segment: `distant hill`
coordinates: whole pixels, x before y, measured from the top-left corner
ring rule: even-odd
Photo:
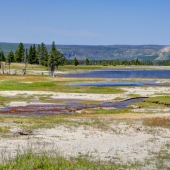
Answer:
[[[157,53],[158,57],[154,60],[170,60],[170,46],[166,46],[168,47],[165,47],[158,51]]]
[[[57,49],[61,51],[67,58],[68,59],[74,59],[75,57],[80,60],[84,60],[87,58],[90,60],[114,60],[116,59],[120,60],[125,59],[130,60],[138,58],[138,59],[145,60],[152,60],[150,61],[159,60],[163,60],[170,59],[170,48],[169,46],[157,45],[108,45],[106,46],[102,45],[98,46],[82,45],[57,45]],[[18,44],[19,43],[0,43],[0,50],[2,49],[6,55],[11,49],[14,53],[17,48]],[[25,47],[29,48],[31,44],[24,44]],[[52,45],[46,45],[48,50],[50,50],[51,46]]]

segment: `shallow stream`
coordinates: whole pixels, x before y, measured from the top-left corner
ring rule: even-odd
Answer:
[[[129,105],[138,102],[142,102],[145,98],[146,97],[141,97],[139,98],[133,98],[122,101],[116,102],[106,102],[98,104],[82,104],[74,102],[69,102],[67,101],[63,104],[41,104],[35,103],[37,104],[32,104],[24,106],[10,107],[8,106],[0,109],[0,114],[11,115],[33,116],[43,116],[61,114],[70,114],[76,111],[91,108],[115,108],[117,109],[124,108]]]

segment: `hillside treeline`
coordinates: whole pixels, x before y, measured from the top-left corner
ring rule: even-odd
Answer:
[[[9,62],[9,59],[11,63],[12,62],[20,63],[24,62],[25,54],[25,52],[26,48],[28,52],[27,57],[27,62],[30,64],[37,64],[45,66],[48,66],[48,64],[52,51],[54,51],[54,47],[57,53],[58,57],[58,61],[62,56],[64,59],[64,56],[61,52],[56,49],[55,44],[53,41],[51,48],[51,50],[49,53],[48,51],[45,44],[43,42],[37,46],[34,44],[29,47],[29,49],[28,50],[26,46],[25,48],[22,42],[18,45],[18,47],[15,52],[11,51],[5,56],[3,51],[0,51],[0,61],[4,61]],[[64,61],[66,60],[62,60]]]
[[[5,56],[3,51],[0,52],[0,67],[2,71],[3,75],[4,73],[4,69],[3,62],[1,61],[6,61],[9,67],[9,72],[8,72],[10,75],[10,65],[12,62],[23,63],[25,64],[25,68],[23,70],[23,74],[21,75],[26,75],[26,68],[28,64],[37,64],[45,66],[48,66],[50,74],[54,77],[54,72],[56,68],[57,70],[59,65],[63,65],[65,62],[65,56],[58,50],[57,49],[54,40],[52,43],[50,52],[49,53],[44,43],[39,44],[36,48],[36,46],[35,44],[31,45],[28,49],[24,47],[23,43],[21,43],[19,44],[17,49],[16,49],[15,53],[12,51],[9,52],[5,58]]]

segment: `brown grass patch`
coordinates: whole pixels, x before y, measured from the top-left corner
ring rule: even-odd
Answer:
[[[170,118],[166,118],[157,117],[153,118],[146,119],[143,121],[143,125],[154,127],[157,127],[170,128]]]

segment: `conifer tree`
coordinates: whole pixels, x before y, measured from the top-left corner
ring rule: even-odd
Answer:
[[[32,49],[32,63],[34,64],[38,64],[38,59],[37,55],[36,48],[35,44],[33,44]]]
[[[6,62],[8,63],[11,62],[9,63],[16,61],[14,59],[14,55],[13,51],[10,51],[6,57]]]
[[[48,63],[49,69],[51,76],[55,77],[54,76],[55,67],[57,70],[58,68],[58,66],[64,64],[65,60],[65,56],[59,51],[57,49],[55,45],[55,43],[53,40],[50,53]]]
[[[79,63],[76,57],[74,59],[74,64],[75,66],[79,65]]]
[[[5,56],[3,51],[1,51],[0,54],[0,62],[5,61]]]
[[[86,65],[89,65],[89,61],[87,57],[85,61]]]
[[[39,65],[41,65],[42,56],[41,55],[41,47],[39,43],[36,50],[37,54],[38,60]]]
[[[32,52],[33,54],[32,46],[32,44],[29,49],[28,59],[28,63],[32,64],[33,62],[33,56]]]
[[[6,59],[6,63],[8,64],[9,68],[9,75],[10,73],[10,68],[11,62],[14,62],[14,53],[11,51],[10,51],[7,56]]]
[[[42,42],[39,46],[38,44],[37,51],[38,61],[39,65],[42,65],[47,66],[48,64],[48,51],[44,43]]]
[[[18,45],[18,47],[15,53],[15,61],[18,62],[23,62],[24,60],[24,46],[22,42]]]
[[[35,44],[34,44],[30,46],[29,50],[28,59],[28,63],[33,64],[38,64],[38,56]]]

